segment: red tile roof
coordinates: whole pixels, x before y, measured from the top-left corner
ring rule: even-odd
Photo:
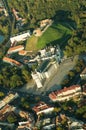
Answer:
[[[12,51],[20,49],[24,49],[24,46],[23,45],[19,45],[14,47],[9,48],[8,52],[12,52]]]
[[[18,54],[21,55],[26,55],[27,53],[27,51],[23,50],[21,50],[21,52],[20,50]]]
[[[60,90],[55,91],[49,94],[49,97],[52,99],[56,99],[58,95],[59,96],[62,94],[64,97],[65,95],[63,95],[63,91],[64,92],[65,92],[77,89],[77,88],[81,88],[80,87],[79,85],[73,85],[67,88],[66,87]],[[70,95],[70,94],[69,93],[69,95]]]
[[[4,56],[3,61],[15,64],[15,65],[19,66],[23,65],[21,63],[17,61],[7,57],[5,57]]]
[[[43,102],[39,102],[36,106],[33,107],[33,110],[37,113],[46,109],[51,108],[50,106]]]

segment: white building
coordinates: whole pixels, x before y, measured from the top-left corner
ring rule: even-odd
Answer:
[[[10,102],[14,100],[14,99],[18,97],[18,94],[17,93],[13,94],[11,93],[5,97],[1,102],[0,100],[0,109]]]
[[[59,66],[57,62],[53,61],[55,62],[49,62],[51,61],[48,60],[44,61],[41,65],[36,71],[32,73],[32,77],[35,82],[37,86],[37,88],[39,88],[43,87],[44,79],[48,79],[49,78],[55,74],[57,69],[58,69],[58,65]]]
[[[11,43],[11,47],[12,45],[15,41],[18,42],[26,40],[27,38],[31,36],[30,33],[30,31],[27,31],[27,32],[20,34],[19,34],[16,36],[10,38]]]
[[[34,73],[31,74],[33,79],[35,82],[38,88],[39,88],[43,87],[42,82],[42,81],[38,75],[34,72]]]

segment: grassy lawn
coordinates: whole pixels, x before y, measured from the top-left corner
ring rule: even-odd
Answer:
[[[38,50],[37,47],[38,37],[32,36],[30,36],[32,37],[28,39],[26,45],[26,50],[29,51],[37,51]]]
[[[43,36],[39,38],[37,44],[37,48],[40,48],[38,49],[42,48],[51,43],[52,44],[62,44],[63,40],[64,42],[64,37],[65,39],[67,35],[71,34],[71,30],[68,28],[60,24],[55,25],[54,23],[53,25],[46,30],[47,31],[43,33],[45,34],[41,35]]]
[[[61,24],[57,23],[59,24],[54,24],[47,29],[43,34],[41,37],[37,37],[33,36],[27,40],[26,46],[26,50],[32,50],[32,51],[40,49],[44,47],[49,44],[58,44],[63,47],[64,45],[65,47],[65,43],[66,44],[68,39],[72,32],[71,29],[62,24]]]

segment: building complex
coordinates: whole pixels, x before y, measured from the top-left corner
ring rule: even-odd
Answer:
[[[77,95],[80,95],[81,93],[81,86],[77,85],[73,85],[67,88],[66,87],[63,89],[56,91],[50,93],[49,96],[50,99],[55,102],[58,101],[60,102],[61,101],[69,100],[70,99]]]

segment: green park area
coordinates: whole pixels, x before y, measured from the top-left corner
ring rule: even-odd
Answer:
[[[26,45],[26,50],[29,51],[37,51],[37,47],[38,37],[34,36],[32,36],[27,40]]]
[[[53,44],[58,44],[63,47],[64,46],[66,45],[68,39],[71,35],[71,32],[72,34],[71,28],[67,27],[67,24],[57,23],[58,24],[53,23],[42,35],[43,36],[38,37],[34,36],[30,36],[32,37],[28,39],[26,45],[26,50],[27,50],[31,51],[32,49],[32,51],[44,48],[46,45]]]

